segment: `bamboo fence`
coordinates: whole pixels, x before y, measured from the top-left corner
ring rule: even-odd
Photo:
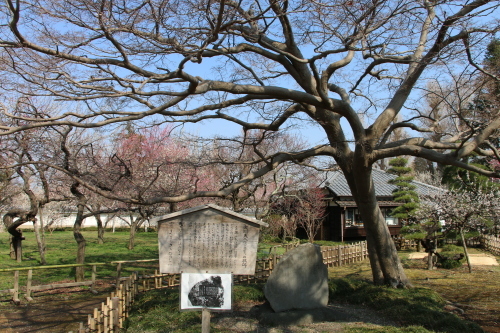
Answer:
[[[80,323],[79,332],[119,332],[124,326],[124,321],[128,318],[128,314],[133,303],[135,297],[139,291],[138,282],[138,276],[135,271],[131,276],[121,281],[116,291],[111,293],[110,297],[107,297],[106,301],[102,303],[100,308],[95,308],[92,314],[88,315],[87,325]]]

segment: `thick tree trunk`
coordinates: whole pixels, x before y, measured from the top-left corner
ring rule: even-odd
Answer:
[[[428,254],[427,260],[428,258],[427,264],[427,268],[428,270],[432,270],[434,265],[433,264],[433,254],[434,253],[430,252]]]
[[[352,192],[355,199],[367,233],[367,239],[369,255],[373,278],[375,284],[383,284],[398,288],[410,287],[411,284],[405,273],[398,255],[395,243],[391,237],[389,230],[378,204],[372,179],[371,172],[371,168],[363,168],[357,167],[353,173],[344,173],[349,184]]]
[[[468,265],[469,273],[472,273],[472,266],[471,264],[469,255],[467,246],[466,241],[463,230],[463,228],[460,228],[460,234],[463,245],[464,252],[466,259]]]
[[[42,266],[47,264],[45,256],[45,244],[43,234],[44,233],[43,228],[43,223],[41,217],[39,225],[35,220],[33,223],[34,230],[38,248],[39,253]]]
[[[22,240],[24,239],[22,236],[18,238],[15,238],[14,243],[15,252],[16,256],[16,261],[19,263],[23,262],[22,261]]]
[[[141,217],[134,219],[132,215],[131,218],[130,233],[129,237],[128,248],[130,250],[134,249],[135,245],[135,239],[136,233],[137,231],[145,220],[145,218]]]
[[[76,264],[85,264],[85,258],[86,240],[81,232],[81,228],[84,220],[83,216],[84,214],[86,197],[78,190],[79,183],[76,183],[71,186],[71,191],[74,196],[78,199],[77,208],[77,212],[74,225],[73,230],[74,237],[77,243]],[[84,280],[84,266],[80,267],[76,267],[75,272],[75,281],[80,282]]]
[[[382,267],[381,269],[377,253],[376,244],[371,234],[372,233],[367,233],[367,240],[368,254],[372,271],[372,275],[373,281],[375,285],[382,285],[385,283],[384,276],[382,272]]]
[[[135,219],[134,221],[131,222],[129,235],[129,239],[127,248],[130,250],[134,249],[135,243],[135,236],[137,227],[137,223]]]
[[[80,209],[79,207],[73,230],[74,237],[77,243],[76,264],[85,264],[85,257],[86,241],[81,231],[82,221],[83,223],[82,215],[84,214],[80,214]],[[84,272],[85,270],[83,266],[81,267],[76,267],[75,274],[75,281],[80,282],[84,280]]]
[[[23,237],[22,232],[18,227],[27,222],[31,221],[35,221],[35,217],[37,212],[37,207],[33,211],[13,210],[8,212],[4,215],[3,220],[5,226],[10,235],[10,257],[18,262],[22,262],[22,242],[25,238]],[[14,220],[16,217],[18,218],[14,223]]]
[[[9,236],[10,252],[10,259],[15,260],[16,260],[16,250],[14,237],[11,235]]]

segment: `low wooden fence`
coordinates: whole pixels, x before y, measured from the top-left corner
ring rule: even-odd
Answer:
[[[90,285],[92,289],[96,281],[96,267],[106,265],[106,263],[90,263],[86,264],[79,264],[57,265],[41,266],[5,269],[0,269],[0,272],[14,272],[13,281],[13,289],[0,290],[0,294],[8,294],[12,295],[12,299],[17,305],[20,301],[19,296],[21,291],[25,291],[25,297],[28,301],[32,301],[32,294],[37,291],[60,288],[74,287],[79,286],[86,286]],[[92,267],[92,271],[91,280],[87,281],[51,284],[33,286],[33,270],[69,268],[76,267],[81,267],[83,266],[88,266]],[[27,270],[27,281],[25,287],[20,286],[20,272],[23,272]]]
[[[10,295],[13,301],[17,304],[20,302],[20,294],[24,292],[26,300],[31,301],[33,293],[52,289],[73,287],[88,286],[93,289],[95,285],[97,276],[97,266],[116,265],[116,285],[118,286],[120,283],[122,272],[122,264],[137,263],[158,262],[158,259],[148,259],[146,260],[118,261],[114,261],[106,263],[69,264],[63,265],[52,265],[42,266],[24,267],[4,269],[0,269],[0,272],[13,272],[13,288],[4,290],[0,290],[0,295]],[[55,283],[40,285],[33,285],[33,271],[42,270],[46,270],[66,268],[73,268],[76,267],[92,267],[91,276],[90,280],[79,282]],[[21,286],[20,279],[21,272],[27,272],[26,282],[26,286]]]
[[[128,277],[122,277],[123,266],[127,264],[143,263],[152,262],[157,266],[158,259],[146,259],[148,260],[116,261],[105,263],[95,263],[41,266],[0,269],[0,272],[14,272],[13,289],[0,290],[0,294],[9,294],[14,302],[20,303],[20,293],[25,292],[25,297],[28,301],[32,300],[33,293],[40,291],[61,288],[84,286],[94,287],[96,283],[98,266],[116,265],[116,274],[115,281],[117,289],[89,316],[86,324],[81,323],[79,332],[118,332],[123,326],[136,294],[143,291],[180,286],[180,274],[160,274],[157,269],[152,275],[144,274],[140,275],[135,272]],[[366,259],[368,255],[366,241],[354,244],[334,246],[325,246],[321,247],[324,263],[330,267],[345,265]],[[33,272],[39,270],[81,267],[83,266],[92,267],[91,280],[81,282],[53,283],[41,285],[33,285]],[[265,282],[280,259],[284,256],[274,254],[266,258],[258,259],[256,263],[256,270],[254,275],[239,275],[234,277],[234,283],[248,283]],[[22,272],[27,272],[26,285],[21,287],[20,276]],[[298,243],[284,247],[286,251],[298,246]]]
[[[500,237],[498,237],[491,235],[484,235],[481,237],[482,247],[489,252],[500,256]]]
[[[466,243],[467,247],[482,247],[482,243],[481,238],[483,237],[479,236],[481,237],[473,237],[466,239]],[[451,244],[455,245],[462,246],[462,241],[459,239],[448,238],[444,238],[442,241],[443,244]]]
[[[135,271],[132,275],[120,282],[116,291],[111,293],[111,295],[102,303],[100,308],[95,308],[92,314],[88,314],[87,326],[80,322],[79,332],[118,332],[124,325],[124,321],[128,318],[128,314],[135,298],[139,291],[139,287],[137,283],[138,279],[138,275]]]
[[[398,235],[397,236],[393,236],[392,238],[398,250],[407,250],[420,251],[421,246],[420,245],[418,241],[411,239],[406,239],[402,236]]]
[[[424,248],[420,245],[418,240],[410,239],[406,239],[401,236],[396,237],[392,237],[395,243],[398,250],[407,250],[420,251]],[[483,235],[478,237],[474,237],[466,239],[466,243],[468,247],[477,247],[484,248],[483,241]],[[457,239],[449,238],[439,238],[439,246],[446,244],[450,244],[457,245],[461,246],[461,240]]]
[[[155,289],[169,288],[180,285],[180,274],[161,274],[156,271],[153,275],[141,275],[133,274],[128,278],[120,282],[117,292],[112,294],[102,305],[100,309],[94,309],[94,313],[88,317],[87,324],[81,323],[79,333],[102,332],[119,332],[128,316],[128,313],[135,297],[140,292]],[[365,260],[368,254],[366,242],[361,242],[350,245],[328,246],[321,247],[324,263],[330,267],[340,266]],[[254,275],[240,275],[234,276],[234,283],[248,283],[265,282],[270,275],[272,271],[283,255],[273,255],[267,258],[258,259],[256,263],[256,270]]]

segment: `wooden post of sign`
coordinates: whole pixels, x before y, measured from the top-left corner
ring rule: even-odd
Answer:
[[[211,314],[209,309],[205,308],[203,308],[202,311],[202,333],[209,333],[210,331],[210,324]]]

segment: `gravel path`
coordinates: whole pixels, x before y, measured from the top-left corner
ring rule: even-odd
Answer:
[[[495,257],[493,255],[477,254],[469,254],[470,260],[472,265],[487,266],[499,266],[499,264]],[[424,252],[414,252],[409,254],[409,259],[421,259],[425,258],[429,255],[428,254]]]

